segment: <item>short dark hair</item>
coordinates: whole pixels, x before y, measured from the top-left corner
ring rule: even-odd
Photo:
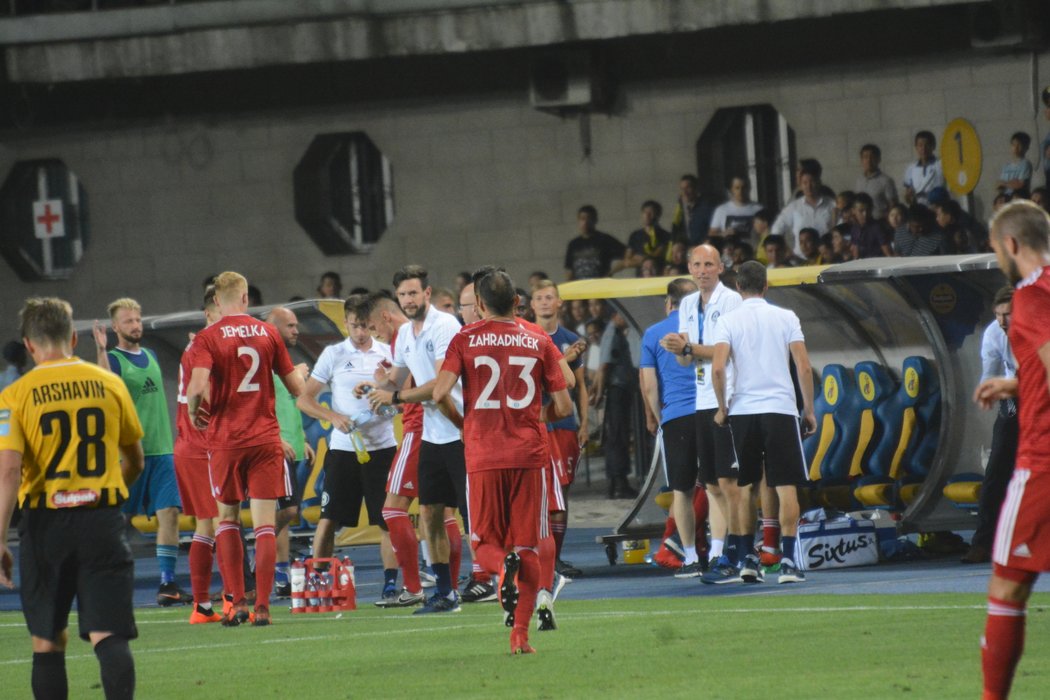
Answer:
[[[819,180],[822,176],[822,167],[818,159],[811,158],[799,159],[799,168],[803,173],[808,174]]]
[[[215,306],[216,304],[215,297],[216,289],[214,284],[209,284],[204,291],[201,310],[205,310],[210,306]]]
[[[506,272],[495,270],[484,276],[476,283],[475,292],[482,300],[486,308],[493,314],[500,316],[509,316],[513,314],[515,296],[517,295],[514,283]]]
[[[768,208],[764,207],[759,210],[753,215],[753,219],[760,219],[769,224],[773,223],[776,217],[775,212]]]
[[[934,218],[934,214],[929,208],[924,205],[916,203],[910,206],[908,210],[908,220],[916,222],[924,227],[928,227],[932,226]]]
[[[953,219],[953,221],[958,222],[961,217],[962,209],[959,203],[954,200],[948,200],[936,205],[938,207]]]
[[[747,261],[737,268],[736,284],[739,292],[751,294],[760,294],[764,292],[767,284],[767,270],[762,264],[756,261]]]
[[[428,278],[428,272],[424,266],[414,264],[410,264],[401,268],[394,274],[393,278],[392,285],[395,290],[405,281],[413,279],[419,279],[421,286],[425,290],[430,286]]]
[[[691,184],[695,187],[699,185],[698,179],[695,175],[689,174],[685,174],[680,177],[680,182],[685,181]]]
[[[594,223],[598,223],[598,214],[597,210],[593,205],[589,204],[585,204],[578,209],[577,215],[584,213],[589,214]]]
[[[916,145],[920,138],[927,140],[930,144],[931,149],[935,149],[937,144],[936,138],[932,132],[927,130],[922,130],[917,132],[914,138],[914,142]]]
[[[854,205],[859,204],[863,205],[870,213],[874,205],[873,201],[870,195],[865,192],[860,192],[855,194],[854,199]]]
[[[800,239],[805,235],[809,235],[813,237],[815,243],[819,241],[820,235],[816,228],[809,227],[805,227],[799,230],[798,237]]]
[[[748,241],[741,241],[737,243],[736,249],[746,260],[750,260],[754,259],[754,248]]]
[[[500,271],[501,272],[505,272],[505,268],[491,265],[483,265],[475,270],[471,275],[471,281],[475,286],[486,276],[494,272]],[[476,288],[474,293],[477,293]]]
[[[344,316],[351,315],[360,322],[362,321],[367,322],[371,315],[374,305],[369,294],[351,294],[344,302]]]
[[[881,160],[881,149],[876,144],[867,143],[862,146],[860,150],[861,154],[868,152],[872,153],[876,158]]]
[[[1031,137],[1028,133],[1021,131],[1017,131],[1011,137],[1011,142],[1015,140],[1021,143],[1023,150],[1027,151],[1031,143]]]
[[[654,200],[650,199],[643,202],[641,209],[643,211],[647,208],[652,208],[654,212],[654,218],[658,220],[663,212],[662,205],[658,202]]]
[[[771,234],[766,237],[762,243],[763,248],[770,245],[774,245],[780,250],[786,250],[787,247],[786,240],[783,235],[777,234]]]
[[[678,308],[682,299],[693,292],[697,291],[697,285],[690,279],[680,278],[669,282],[667,286],[667,296],[671,302],[672,308]]]
[[[1015,291],[1014,286],[1006,285],[997,290],[994,296],[993,302],[993,306],[999,306],[999,305],[1012,303],[1012,299]]]

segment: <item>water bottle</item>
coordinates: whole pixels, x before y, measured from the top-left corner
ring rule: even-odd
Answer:
[[[365,409],[352,416],[350,419],[352,426],[351,430],[355,430],[366,424],[375,418],[377,416],[371,410]]]
[[[398,414],[398,409],[392,405],[380,405],[374,414],[383,418],[391,418]],[[365,385],[362,389],[362,395],[367,395],[373,391],[373,387],[370,385]]]
[[[308,594],[309,607],[318,607],[321,603],[318,593],[320,586],[320,577],[316,572],[310,574],[306,586]]]
[[[345,588],[348,583],[352,584],[356,586],[355,573],[354,565],[349,557],[344,557],[342,561],[342,566],[340,574],[340,586]]]
[[[330,571],[326,571],[321,574],[320,581],[320,591],[319,593],[320,599],[319,606],[329,608],[332,606],[332,575]]]
[[[305,567],[303,563],[300,559],[295,559],[291,565],[290,574],[292,595],[292,605],[293,609],[300,609],[306,607],[306,600],[301,596],[296,596],[295,593],[304,593],[306,590],[306,578]]]

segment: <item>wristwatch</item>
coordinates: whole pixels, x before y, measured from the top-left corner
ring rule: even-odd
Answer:
[[[681,356],[688,356],[692,355],[692,350],[691,343],[687,342],[684,346],[681,352]]]

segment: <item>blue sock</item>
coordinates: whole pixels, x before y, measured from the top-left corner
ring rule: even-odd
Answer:
[[[431,566],[436,578],[436,585],[435,583],[436,592],[442,595],[447,596],[452,591],[450,568],[449,563],[441,563],[433,562]]]
[[[289,563],[286,561],[282,562],[277,562],[275,565],[275,582],[286,583],[290,582],[289,575]]]
[[[794,561],[795,556],[796,536],[783,536],[781,539],[781,543],[782,561],[788,561],[793,565],[797,566],[797,562]]]
[[[391,588],[396,587],[396,584],[398,572],[398,568],[392,568],[388,569],[384,569],[384,588]]]
[[[175,568],[178,549],[177,545],[156,545],[156,556],[160,572],[161,584],[167,584],[173,582],[175,578]]]
[[[730,565],[737,566],[739,553],[738,548],[739,535],[729,534],[726,539],[726,543],[724,551],[725,556],[728,558]]]
[[[742,561],[745,556],[754,554],[754,545],[755,535],[753,533],[740,536],[740,551],[739,556]]]

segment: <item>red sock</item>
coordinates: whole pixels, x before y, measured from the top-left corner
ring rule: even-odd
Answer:
[[[405,589],[413,593],[417,593],[423,589],[419,577],[418,560],[418,540],[410,519],[405,509],[391,508],[384,508],[381,513],[387,525],[392,546],[402,572]]]
[[[521,563],[517,577],[518,597],[518,602],[515,612],[514,628],[527,633],[530,621],[534,611],[540,576],[540,558],[536,551],[531,549],[523,549],[518,551]]]
[[[706,560],[706,555],[709,549],[707,539],[707,531],[706,524],[709,512],[709,502],[706,490],[698,486],[694,491],[693,504],[695,523],[695,548],[697,553],[701,560]]]
[[[191,543],[188,556],[192,594],[195,604],[210,602],[210,588],[215,540],[199,534],[194,534]]]
[[[539,587],[552,591],[554,583],[556,547],[554,536],[548,536],[540,540],[538,550],[538,557],[540,570],[539,577]]]
[[[492,578],[490,574],[484,571],[478,562],[475,555],[473,555],[472,568],[472,579],[475,581],[485,583],[491,582]]]
[[[239,604],[245,600],[245,589],[243,568],[244,552],[241,541],[239,524],[231,522],[221,522],[216,531],[216,554],[225,592],[231,595],[234,603]]]
[[[454,589],[458,587],[458,583],[462,554],[462,537],[457,523],[455,517],[450,517],[444,521],[450,549],[449,561],[451,582]]]
[[[276,555],[276,544],[275,529],[273,525],[255,526],[255,561],[256,597],[255,606],[256,610],[263,608],[268,610],[274,579]]]
[[[499,575],[502,569],[504,559],[506,552],[501,548],[495,545],[489,544],[479,544],[475,550],[474,559],[482,569],[482,570],[491,574]]]
[[[553,536],[555,545],[555,560],[561,559],[562,549],[567,527],[567,523],[564,521],[559,521],[551,520],[549,524],[552,536]]]
[[[768,518],[762,517],[763,548],[770,552],[775,552],[779,549],[780,537],[780,526],[778,518]],[[793,554],[787,553],[788,557]]]
[[[985,631],[982,641],[982,666],[984,678],[984,700],[995,700],[1008,697],[1016,666],[1023,652],[1025,629],[1025,604],[1009,602],[989,597],[988,614]]]

